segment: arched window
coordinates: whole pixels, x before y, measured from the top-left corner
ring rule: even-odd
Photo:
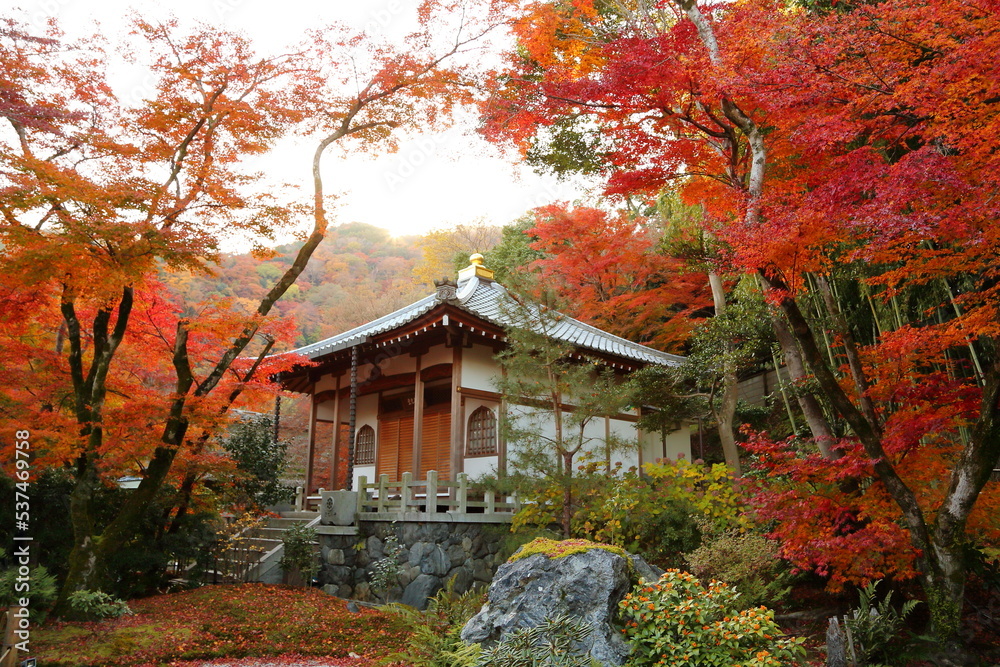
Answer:
[[[374,465],[375,461],[375,430],[369,425],[365,425],[356,434],[355,442],[354,461],[355,465]]]
[[[467,455],[474,456],[497,455],[497,420],[492,410],[482,405],[470,415],[468,423]]]

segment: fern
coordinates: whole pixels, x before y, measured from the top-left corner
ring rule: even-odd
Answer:
[[[902,629],[906,618],[919,603],[914,600],[906,601],[898,612],[892,605],[892,594],[891,590],[879,604],[874,603],[879,582],[873,582],[859,591],[859,607],[855,609],[844,619],[856,658],[860,664],[875,666],[877,658],[887,665],[892,662],[890,647]]]

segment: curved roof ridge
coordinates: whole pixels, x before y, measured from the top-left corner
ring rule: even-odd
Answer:
[[[368,323],[292,351],[315,359],[326,354],[345,349],[371,335],[381,333],[410,322],[440,304],[450,304],[480,318],[502,327],[509,326],[509,318],[504,315],[501,303],[508,290],[498,283],[474,276],[457,286],[452,285],[454,296],[437,291],[415,302]],[[645,362],[672,365],[683,363],[684,357],[661,351],[610,333],[557,311],[552,311],[560,318],[554,337],[583,348]]]

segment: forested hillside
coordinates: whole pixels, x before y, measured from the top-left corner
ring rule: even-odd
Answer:
[[[427,293],[427,286],[420,284],[414,276],[414,269],[421,255],[420,237],[412,236],[392,238],[388,231],[364,223],[349,223],[332,228],[298,280],[274,309],[283,318],[292,318],[298,327],[297,345],[308,344],[361,324],[410,302]],[[214,299],[231,299],[235,305],[256,303],[269,287],[287,268],[301,243],[276,248],[272,258],[262,262],[248,253],[223,255],[221,263],[213,267],[212,275],[162,271],[162,278],[172,292],[188,303],[198,303]]]

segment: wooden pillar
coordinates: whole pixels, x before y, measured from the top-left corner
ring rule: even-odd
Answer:
[[[422,453],[423,435],[424,393],[424,386],[421,377],[421,356],[417,354],[416,361],[414,396],[413,450],[412,455],[411,471],[415,477],[419,474]]]
[[[458,474],[464,471],[463,465],[465,449],[464,442],[465,427],[464,412],[464,401],[459,390],[461,386],[462,370],[462,358],[463,348],[460,341],[453,348],[452,380],[451,395],[451,468],[453,479],[458,479]]]
[[[333,411],[334,415],[333,420],[333,434],[331,446],[330,469],[330,484],[332,489],[342,488],[337,486],[337,482],[336,478],[339,467],[339,459],[341,455],[340,430],[340,411],[341,407],[340,390],[341,381],[339,374],[336,379]]]
[[[308,426],[308,452],[306,473],[305,490],[306,496],[312,492],[312,484],[314,472],[316,430],[317,404],[315,398],[315,386],[313,388],[314,393],[310,395],[310,414]]]
[[[354,458],[354,452],[356,428],[357,392],[358,386],[357,377],[358,355],[358,346],[352,346],[351,352],[350,390],[349,415],[348,458],[346,489],[349,491],[353,489]]]
[[[499,477],[505,477],[507,470],[507,444],[505,434],[505,426],[507,418],[508,401],[505,394],[501,394],[498,408],[497,437],[498,464],[497,467]],[[507,374],[506,368],[501,367],[501,375],[505,382]]]

